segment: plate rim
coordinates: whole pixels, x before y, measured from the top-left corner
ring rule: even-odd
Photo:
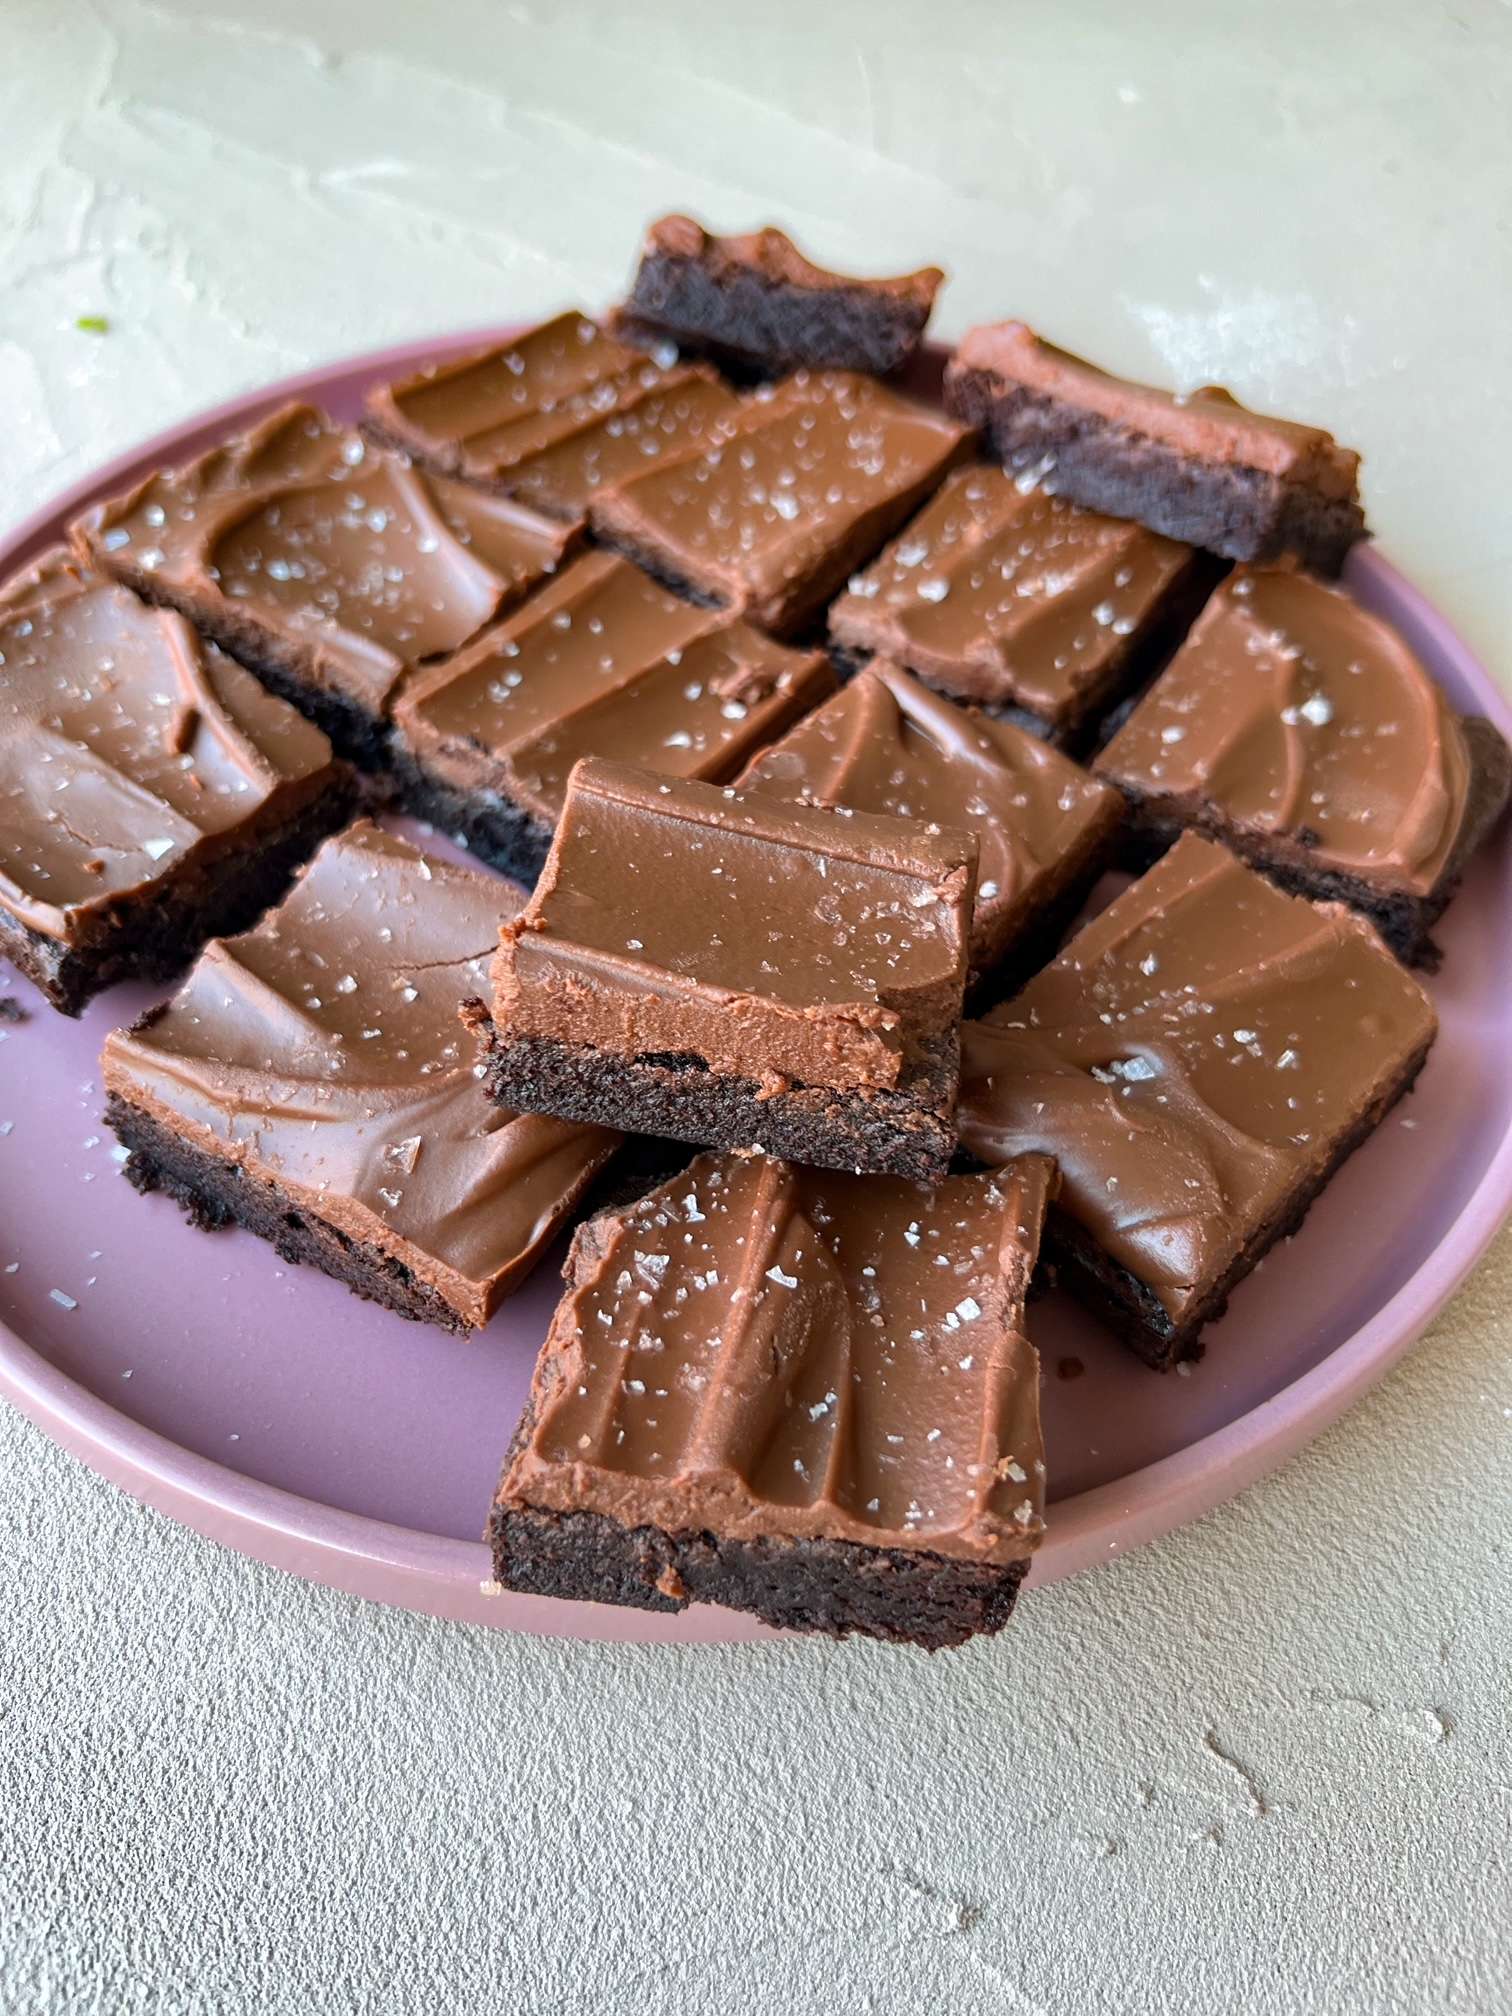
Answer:
[[[68,1375],[0,1319],[0,1393],[69,1453],[126,1493],[220,1544],[274,1567],[349,1594],[449,1619],[546,1636],[661,1643],[745,1642],[781,1636],[751,1617],[705,1605],[671,1615],[494,1591],[487,1545],[399,1526],[266,1484],[189,1449],[138,1422]],[[1449,1228],[1421,1266],[1372,1317],[1307,1372],[1221,1428],[1118,1479],[1059,1501],[1027,1585],[1037,1589],[1123,1554],[1226,1504],[1314,1439],[1399,1363],[1479,1262],[1512,1210],[1512,1132],[1509,1126]],[[0,573],[10,574],[57,540],[59,525],[105,492],[132,480],[144,464],[180,458],[200,436],[222,433],[292,400],[317,397],[338,377],[389,375],[506,340],[526,325],[516,321],[432,336],[338,358],[199,411],[121,453],[69,485],[0,538]],[[1474,689],[1478,706],[1512,740],[1512,702],[1452,624],[1372,543],[1351,562],[1389,593],[1395,616],[1428,633]]]

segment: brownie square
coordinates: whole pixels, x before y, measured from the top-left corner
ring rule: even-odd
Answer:
[[[529,884],[545,862],[572,766],[582,756],[602,754],[675,776],[721,782],[735,773],[750,754],[834,688],[834,674],[822,652],[800,653],[727,616],[691,605],[618,556],[600,551],[579,558],[521,611],[411,682],[396,705],[393,757],[405,805],[465,842],[475,853]]]
[[[781,636],[799,629],[931,491],[968,449],[970,434],[940,413],[906,400],[873,380],[847,373],[802,373],[750,396],[707,451],[686,454],[599,493],[591,504],[590,523],[599,536],[693,599],[729,608]]]
[[[890,657],[945,693],[984,705],[1064,747],[1083,746],[1099,716],[1143,677],[1180,633],[1211,582],[1191,548],[1128,522],[1081,509],[988,465],[974,464],[955,472],[938,494],[832,607],[830,638],[846,655]]]
[[[573,311],[487,351],[427,368],[369,393],[365,425],[370,436],[408,453],[420,465],[523,500],[552,518],[581,524],[593,493],[665,456],[687,451],[738,408],[737,397],[706,368],[664,368],[608,336],[591,320]]]
[[[1512,780],[1512,752],[1489,721],[1459,717],[1401,636],[1342,591],[1294,571],[1241,572],[1219,588],[1187,641],[1098,759],[1096,769],[1125,791],[1131,807],[1130,835],[1139,858],[1150,858],[1187,827],[1209,832],[1286,887],[1313,898],[1346,900],[1369,916],[1398,955],[1412,963],[1434,963],[1430,930],[1447,905],[1470,855],[1505,808]]]
[[[407,668],[454,650],[553,572],[575,543],[571,530],[449,477],[431,475],[306,406],[291,404],[179,471],[154,474],[128,495],[91,508],[73,527],[75,542],[93,563],[149,600],[177,609],[323,727],[341,752],[371,768],[384,759],[387,705]]]
[[[1008,721],[958,706],[883,659],[875,659],[822,707],[757,756],[737,783],[742,791],[959,826],[976,833],[980,852],[971,937],[972,981],[998,980],[1005,963],[1022,978],[1049,956],[1107,859],[1122,810],[1118,795],[1054,749]]]
[[[974,837],[913,822],[796,804],[585,759],[574,769],[552,851],[530,905],[504,927],[494,968],[492,1020],[479,1007],[472,1018],[486,1042],[488,1083],[502,1103],[702,1145],[762,1149],[811,1164],[931,1180],[945,1171],[952,1153],[958,1046],[977,852]]]
[[[1046,1242],[1064,1277],[1146,1361],[1161,1369],[1201,1353],[1200,1333],[1272,1244],[1295,1229],[1331,1175],[1413,1082],[1437,1033],[1433,1005],[1364,919],[1340,905],[1318,906],[1284,893],[1214,842],[1189,834],[1091,923],[1016,998],[964,1029],[960,1137],[969,1154],[988,1164],[1036,1151],[1056,1156],[1063,1184]]]
[[[177,996],[107,1040],[102,1059],[109,1123],[130,1153],[125,1173],[140,1190],[165,1190],[205,1229],[236,1222],[271,1242],[286,1261],[311,1264],[396,1313],[462,1333],[480,1326],[533,1266],[618,1143],[610,1131],[499,1111],[487,1096],[457,1010],[481,982],[500,918],[519,897],[493,876],[438,861],[365,821],[326,842],[282,906],[246,935],[209,946]]]
[[[188,963],[207,937],[244,927],[282,894],[295,867],[354,807],[357,780],[319,731],[171,612],[147,607],[132,594],[54,551],[0,590],[0,949],[64,1014],[76,1015],[93,995],[117,981],[167,979]]]
[[[983,429],[994,452],[1010,470],[1032,475],[1072,502],[1124,517],[1232,560],[1269,563],[1290,552],[1321,573],[1337,574],[1349,549],[1367,530],[1358,497],[1359,456],[1319,428],[1252,413],[1219,386],[1177,396],[1115,377],[1039,338],[1019,321],[969,330],[946,372],[946,399],[950,410]]]
[[[1043,1528],[1044,1476],[1036,1357],[1024,1331],[1024,1301],[1054,1167],[1029,1156],[990,1175],[948,1177],[933,1193],[896,1180],[824,1174],[763,1157],[705,1156],[651,1196],[581,1227],[566,1270],[567,1281],[494,1502],[489,1529],[497,1581],[516,1590],[672,1612],[700,1600],[752,1612],[775,1626],[844,1636],[853,1632],[936,1649],[1003,1626]]]
[[[854,279],[812,264],[783,232],[769,227],[749,235],[717,237],[687,216],[670,215],[651,225],[619,326],[640,341],[672,341],[683,353],[708,355],[740,371],[776,375],[800,367],[886,373],[904,367],[918,351],[944,273],[934,266],[889,279]]]

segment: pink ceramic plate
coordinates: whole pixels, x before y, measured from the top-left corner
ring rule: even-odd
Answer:
[[[588,1637],[707,1642],[763,1636],[753,1621],[708,1607],[675,1618],[484,1591],[490,1563],[478,1535],[559,1284],[550,1262],[478,1340],[464,1342],[387,1315],[242,1233],[196,1234],[166,1199],[140,1199],[121,1179],[102,1125],[95,1059],[106,1031],[140,1011],[152,992],[121,987],[70,1024],[9,975],[0,984],[34,1014],[0,1036],[0,1391],[92,1466],[151,1505],[252,1556],[355,1593],[458,1619]],[[1047,1435],[1055,1501],[1035,1583],[1073,1573],[1202,1514],[1280,1462],[1345,1409],[1405,1351],[1475,1263],[1512,1202],[1512,941],[1504,928],[1512,882],[1512,837],[1504,832],[1477,862],[1443,929],[1445,968],[1433,984],[1443,1032],[1416,1093],[1344,1169],[1298,1235],[1244,1284],[1191,1377],[1155,1377],[1057,1295],[1034,1306],[1032,1327],[1046,1366]],[[115,463],[32,519],[0,549],[0,574],[35,554],[87,502],[185,457],[290,396],[305,395],[351,418],[368,383],[505,333],[484,331],[331,366],[204,415]],[[1353,590],[1407,634],[1460,707],[1487,714],[1512,733],[1512,710],[1443,619],[1376,552],[1350,563]]]

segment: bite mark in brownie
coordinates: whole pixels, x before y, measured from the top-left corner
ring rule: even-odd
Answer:
[[[1201,1331],[1274,1241],[1296,1226],[1335,1170],[1414,1081],[1437,1032],[1433,1005],[1360,916],[1287,895],[1211,841],[1189,834],[1096,918],[1012,1001],[964,1027],[960,1137],[967,1152],[986,1164],[1030,1151],[1055,1155],[1062,1175],[1060,1199],[1047,1242],[1069,1282],[1143,1357],[1161,1369],[1201,1352]]]
[[[802,367],[888,374],[905,366],[918,351],[944,273],[933,266],[890,279],[854,279],[816,266],[779,230],[768,228],[743,236],[716,237],[687,216],[671,215],[650,226],[630,294],[617,326],[635,341],[672,341],[682,353],[711,356],[738,370],[776,375]]]
[[[777,1148],[832,1167],[903,1171],[924,1180],[946,1167],[977,850],[974,836],[913,821],[777,801],[586,759],[574,769],[551,854],[531,903],[503,929],[493,972],[490,1081],[535,1110],[577,1112],[585,1100],[602,1119],[682,1140]]]
[[[1404,639],[1345,592],[1296,572],[1245,572],[1221,586],[1184,645],[1097,759],[1096,770],[1123,789],[1131,805],[1130,842],[1136,859],[1150,859],[1187,827],[1203,831],[1231,846],[1283,886],[1318,899],[1346,901],[1371,918],[1396,953],[1413,964],[1434,963],[1431,928],[1446,907],[1470,856],[1505,808],[1512,783],[1512,751],[1489,721],[1458,717]]]
[[[1024,1332],[1023,1307],[1054,1169],[1031,1156],[988,1176],[950,1177],[931,1193],[897,1181],[820,1174],[766,1158],[705,1156],[642,1201],[588,1221],[575,1238],[567,1279],[489,1519],[496,1578],[506,1588],[670,1611],[698,1599],[747,1610],[778,1626],[842,1636],[854,1631],[935,1649],[1004,1624],[1043,1526],[1044,1480],[1036,1358]]]
[[[283,893],[291,873],[324,835],[351,816],[357,780],[318,730],[170,612],[148,608],[126,590],[54,550],[0,591],[0,949],[63,1013],[76,1016],[91,997],[116,981],[169,979],[217,932],[243,928]]]
[[[393,758],[405,807],[465,841],[481,857],[530,884],[544,863],[573,763],[582,755],[608,755],[674,776],[720,782],[834,686],[833,673],[822,653],[791,650],[736,619],[691,606],[620,557],[597,551],[574,562],[521,611],[409,683],[396,704]]]
[[[75,545],[99,569],[154,603],[174,608],[322,726],[341,752],[368,768],[385,759],[388,704],[408,668],[451,652],[554,572],[575,546],[575,531],[449,477],[433,475],[306,406],[290,404],[180,470],[154,474],[125,496],[94,506],[71,527]]]
[[[803,372],[747,398],[710,447],[671,459],[595,495],[589,515],[594,533],[684,594],[733,611],[780,636],[797,632],[967,453],[971,434],[939,412],[910,402],[876,381],[852,374]]]
[[[738,400],[708,367],[664,368],[610,337],[587,317],[572,311],[491,349],[426,368],[367,395],[365,427],[372,437],[411,455],[420,465],[520,500],[553,518],[580,525],[596,490],[698,444],[738,409]]]
[[[142,1190],[164,1189],[203,1227],[235,1221],[271,1241],[286,1258],[311,1263],[391,1310],[460,1331],[477,1329],[528,1272],[619,1143],[613,1132],[501,1111],[478,1082],[473,1051],[457,1021],[459,1003],[480,985],[499,919],[519,898],[494,876],[432,860],[407,843],[364,821],[326,843],[284,903],[249,934],[209,946],[178,995],[106,1041],[102,1062],[109,1121],[130,1153],[126,1174]]]
[[[980,852],[971,944],[972,985],[1043,944],[1043,928],[1075,908],[1107,861],[1122,809],[1116,794],[1051,747],[1010,724],[957,705],[878,658],[821,707],[756,756],[738,782],[739,790],[965,827],[976,834]]]
[[[1250,412],[1219,386],[1176,396],[1114,377],[1039,338],[1022,323],[1011,321],[970,330],[946,371],[946,400],[951,411],[983,429],[996,456],[1012,471],[1031,474],[1068,500],[1124,518],[1233,560],[1266,563],[1292,552],[1320,573],[1337,574],[1350,547],[1367,532],[1357,489],[1359,457],[1321,429]]]
[[[937,494],[831,608],[830,639],[854,661],[873,654],[898,662],[932,686],[959,699],[973,701],[1067,748],[1085,745],[1099,715],[1150,672],[1182,634],[1212,583],[1216,569],[1186,546],[1129,522],[1086,511],[986,463],[956,470]]]

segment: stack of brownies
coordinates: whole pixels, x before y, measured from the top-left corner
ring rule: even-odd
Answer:
[[[1041,1533],[1046,1481],[1025,1300],[1041,1247],[1061,1278],[1157,1369],[1200,1355],[1202,1327],[1415,1078],[1434,1039],[1431,929],[1508,796],[1512,757],[1493,728],[1457,715],[1404,642],[1335,581],[1363,525],[1355,457],[1320,429],[1254,415],[1215,387],[1176,397],[1110,377],[1009,322],[969,333],[933,393],[921,340],[941,274],[853,281],[813,266],[777,231],[724,240],[673,217],[651,230],[629,299],[608,325],[571,312],[508,342],[373,389],[359,428],[299,405],[95,508],[0,598],[0,946],[65,1014],[117,979],[189,977],[104,1050],[109,1115],[138,1188],[169,1192],[202,1227],[238,1222],[400,1314],[472,1331],[583,1212],[489,1525],[500,1585],[663,1610],[714,1600],[787,1626],[946,1645],[1003,1624]],[[427,855],[390,813],[418,815],[483,865]],[[1095,882],[1114,865],[1140,875],[1077,928]]]

